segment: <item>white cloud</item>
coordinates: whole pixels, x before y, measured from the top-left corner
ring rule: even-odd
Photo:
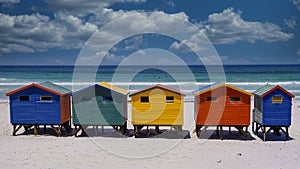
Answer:
[[[0,0],[0,3],[19,3],[21,1],[19,0]]]
[[[296,6],[299,11],[300,11],[300,0],[293,0],[293,4]]]
[[[18,3],[21,1],[19,0],[0,0],[0,7],[9,8],[13,6],[13,5]]]
[[[296,21],[295,17],[294,16],[289,19],[284,19],[284,24],[290,28],[293,29],[295,28],[297,24]]]
[[[82,57],[79,57],[78,63],[81,65],[107,65],[118,64],[126,57],[124,56],[119,56],[114,54],[108,53],[109,54],[105,53],[104,54],[102,51],[98,52],[94,55]],[[103,59],[101,60],[102,56],[104,56]],[[101,62],[100,64],[100,60]]]
[[[166,1],[166,4],[171,7],[175,7],[175,3],[171,0],[167,0],[169,1]]]
[[[0,54],[6,53],[19,52],[41,52],[45,51],[49,48],[54,48],[54,47],[66,49],[80,48],[84,42],[91,34],[97,30],[97,26],[89,23],[85,23],[78,18],[70,15],[66,15],[61,13],[56,15],[54,20],[52,20],[47,16],[36,14],[26,15],[12,16],[0,13],[0,19],[4,24],[0,24],[0,30],[1,28],[0,37]]]
[[[111,6],[112,4],[119,3],[123,3],[127,2],[134,3],[141,3],[147,1],[145,0],[100,0],[102,1],[96,0],[88,0],[90,1],[82,0],[47,0],[48,6],[48,7],[57,12],[61,12],[77,16],[84,16],[88,14],[93,14],[99,12],[103,8]]]
[[[259,22],[246,21],[242,19],[240,11],[236,12],[233,11],[233,8],[229,8],[224,10],[224,11],[220,13],[216,13],[209,15],[207,22],[202,23],[204,31],[207,35],[214,43],[219,44],[227,44],[234,43],[238,41],[243,41],[254,42],[258,40],[261,40],[269,42],[281,41],[285,41],[289,39],[293,38],[294,34],[283,32],[279,26],[275,24],[267,22],[263,23]]]
[[[171,50],[179,52],[186,53],[192,52],[192,50],[186,46],[186,45],[181,42],[178,43],[177,41],[174,41],[169,48]]]
[[[297,54],[300,55],[300,50],[299,51],[298,49]]]

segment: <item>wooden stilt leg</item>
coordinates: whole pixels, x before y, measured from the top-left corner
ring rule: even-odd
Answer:
[[[231,127],[229,125],[229,134],[231,134]]]
[[[37,125],[34,125],[34,135],[37,135],[38,133],[37,129]]]
[[[245,127],[245,138],[248,139],[249,137],[248,131],[248,127]]]
[[[102,134],[104,134],[104,126],[100,126],[103,128],[101,128],[102,130]]]
[[[219,135],[219,126],[217,126],[216,134]]]
[[[59,138],[62,134],[62,130],[61,132],[62,127],[63,126],[59,125],[58,130],[58,136]]]
[[[262,127],[263,137],[263,141],[266,141],[266,127],[264,127],[266,126]]]
[[[224,127],[220,126],[220,139],[223,140],[223,128]]]
[[[258,131],[259,127],[258,129],[258,123],[255,123],[256,127],[255,132],[256,135],[258,135]]]
[[[96,136],[98,136],[98,126],[96,126]]]
[[[199,126],[196,125],[196,134],[198,138],[200,137],[199,130]]]
[[[13,136],[16,136],[16,125],[13,125]]]
[[[134,135],[136,139],[137,136],[137,126],[134,126]]]
[[[97,135],[97,131],[96,126],[93,126],[94,132],[95,137]]]
[[[158,135],[159,133],[159,126],[155,126],[155,135]]]
[[[286,140],[289,140],[289,133],[288,128],[290,127],[286,127]]]
[[[44,133],[46,133],[46,125],[44,125]]]

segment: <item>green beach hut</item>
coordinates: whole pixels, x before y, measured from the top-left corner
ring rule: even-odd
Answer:
[[[98,135],[98,127],[101,126],[103,130],[103,126],[111,126],[115,129],[120,130],[123,134],[127,129],[127,96],[129,92],[120,88],[105,82],[101,82],[100,84],[96,84],[83,89],[76,92],[72,93],[72,104],[73,114],[72,116],[73,124],[76,130],[75,135],[76,137],[79,131],[85,132],[83,130],[90,126],[93,126],[96,130],[95,134]]]

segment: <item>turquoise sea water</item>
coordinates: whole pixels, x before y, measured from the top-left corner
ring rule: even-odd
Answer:
[[[114,66],[88,67],[89,66],[79,67],[80,72],[76,80],[73,79],[74,66],[0,66],[0,100],[7,100],[5,93],[25,85],[36,82],[50,81],[70,89],[76,89],[83,88],[97,82],[105,81],[112,82],[116,85],[132,91],[137,90],[150,85],[158,83],[181,89],[182,90],[187,93],[188,97],[191,97],[190,93],[197,88],[210,84],[217,81],[222,81],[222,73],[219,68],[209,67],[210,73],[209,75],[205,66],[189,66],[188,69],[186,67],[172,66],[163,66],[148,68],[141,66],[134,66],[118,67]],[[300,95],[300,65],[248,65],[230,66],[228,65],[223,67],[226,82],[240,88],[250,92],[268,83],[281,85],[294,94],[299,97]],[[98,71],[95,72],[91,71],[94,69]]]

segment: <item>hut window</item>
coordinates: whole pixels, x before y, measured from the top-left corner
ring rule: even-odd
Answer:
[[[83,97],[82,96],[81,101],[92,101],[92,98],[90,97]]]
[[[103,96],[102,99],[103,97],[103,102],[109,102],[113,101],[113,98],[109,96]]]
[[[52,101],[52,96],[41,96],[40,99],[40,101]]]
[[[19,96],[19,101],[29,101],[29,96]]]
[[[272,99],[272,103],[282,103],[282,96],[273,96]]]
[[[174,96],[166,96],[166,103],[174,103]]]
[[[217,97],[208,97],[207,96],[206,101],[216,101],[217,99]]]
[[[242,99],[239,97],[230,97],[230,101],[240,101]]]
[[[147,96],[142,96],[140,99],[142,103],[149,103],[149,97]]]

